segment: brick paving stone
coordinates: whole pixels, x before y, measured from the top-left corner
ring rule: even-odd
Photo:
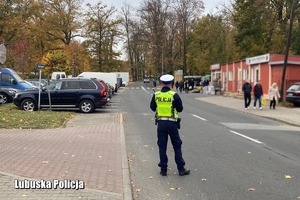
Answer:
[[[105,114],[94,113],[92,114],[80,114],[68,122],[64,128],[48,129],[0,129],[0,199],[28,199],[32,200],[49,199],[89,199],[101,199],[118,200],[123,198],[123,181],[122,160],[122,153],[120,137],[120,113],[114,113]],[[85,189],[74,190],[72,189],[14,189],[14,180],[25,180],[44,180],[53,182],[54,179],[63,180],[80,180],[85,182]]]

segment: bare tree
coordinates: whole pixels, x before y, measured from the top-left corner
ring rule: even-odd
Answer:
[[[128,58],[129,58],[131,70],[133,80],[135,81],[136,80],[135,73],[133,55],[133,48],[130,41],[132,33],[131,34],[130,27],[132,24],[133,23],[131,19],[129,19],[133,16],[131,14],[132,6],[125,1],[123,4],[123,6],[121,9],[123,21],[123,25],[125,29],[126,45],[126,50]]]
[[[160,0],[149,0],[143,2],[140,10],[139,11],[142,23],[144,27],[143,30],[144,34],[147,38],[149,48],[150,48],[152,53],[151,58],[153,68],[153,72],[150,68],[148,74],[155,73],[162,71],[163,63],[163,50],[166,43],[166,36],[165,32],[168,9],[170,8],[170,4],[169,0],[163,2]]]
[[[202,13],[204,9],[204,5],[202,1],[200,0],[174,0],[173,4],[173,8],[174,8],[177,14],[178,18],[179,25],[180,23],[183,46],[183,68],[184,74],[187,74],[187,65],[186,60],[187,60],[186,56],[187,52],[187,36],[189,29],[190,28],[192,19],[199,17],[201,13]]]

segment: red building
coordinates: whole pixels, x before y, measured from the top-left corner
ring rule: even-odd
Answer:
[[[258,56],[249,58],[238,61],[221,65],[217,64],[211,66],[212,80],[216,78],[220,75],[222,86],[222,90],[230,92],[242,92],[242,86],[248,78],[253,87],[259,79],[263,87],[264,94],[268,99],[268,90],[271,84],[276,82],[280,90],[282,74],[284,62],[284,55],[268,54]],[[286,71],[284,94],[285,94],[286,89],[290,87],[294,83],[300,81],[300,56],[289,56],[288,59]]]

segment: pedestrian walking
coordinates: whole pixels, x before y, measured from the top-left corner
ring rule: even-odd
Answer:
[[[179,87],[179,82],[177,80],[175,84],[176,90],[177,92]]]
[[[259,109],[262,110],[262,101],[263,89],[261,84],[260,81],[257,81],[256,85],[254,87],[254,91],[253,89],[255,99],[254,100],[254,109],[256,109],[256,103],[258,99],[259,105]]]
[[[179,88],[181,94],[184,86],[184,83],[182,79],[179,83]]]
[[[194,89],[194,84],[195,84],[193,79],[192,79],[188,81],[189,89],[192,90]]]
[[[273,83],[269,89],[268,93],[270,101],[270,110],[272,107],[274,110],[276,106],[276,102],[279,100],[277,99],[281,97],[280,96],[279,90],[276,83]]]
[[[242,89],[244,93],[244,99],[245,105],[245,109],[249,109],[249,108],[251,101],[251,97],[252,87],[250,83],[249,84],[249,80],[246,80],[244,84],[243,85]]]
[[[188,80],[185,80],[184,83],[184,89],[185,93],[188,93],[189,90],[188,85]]]
[[[178,113],[182,112],[183,108],[182,101],[179,95],[175,92],[171,90],[171,83],[174,78],[172,75],[166,74],[161,77],[160,79],[163,86],[161,90],[157,92],[153,95],[150,103],[150,107],[152,111],[156,112],[157,132],[158,141],[157,142],[159,149],[159,155],[160,161],[158,165],[160,168],[160,173],[163,177],[167,175],[168,162],[167,151],[168,138],[170,135],[171,143],[172,143],[175,155],[175,160],[180,177],[181,176],[189,174],[191,170],[185,169],[185,162],[182,156],[182,152],[181,148],[182,142],[181,138],[180,138],[178,129],[180,128],[180,118],[178,118]]]
[[[157,80],[153,79],[153,87],[156,87],[156,81]]]

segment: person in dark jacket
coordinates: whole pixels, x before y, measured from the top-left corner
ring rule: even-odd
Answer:
[[[185,80],[184,83],[184,90],[186,94],[187,92],[188,94],[189,90],[188,80]]]
[[[153,87],[156,87],[156,81],[157,80],[153,79]]]
[[[179,87],[179,82],[177,80],[175,84],[176,90],[177,92]]]
[[[179,90],[181,94],[184,86],[184,82],[185,81],[181,80],[179,82]]]
[[[249,109],[249,108],[251,101],[251,97],[252,87],[250,83],[249,84],[249,80],[246,80],[246,81],[243,85],[242,89],[244,93],[244,99],[245,105],[245,109]]]
[[[256,109],[256,103],[258,99],[259,105],[259,109],[262,110],[262,101],[263,89],[261,84],[260,81],[257,81],[257,83],[254,87],[254,91],[253,89],[255,99],[254,102],[254,109]]]

